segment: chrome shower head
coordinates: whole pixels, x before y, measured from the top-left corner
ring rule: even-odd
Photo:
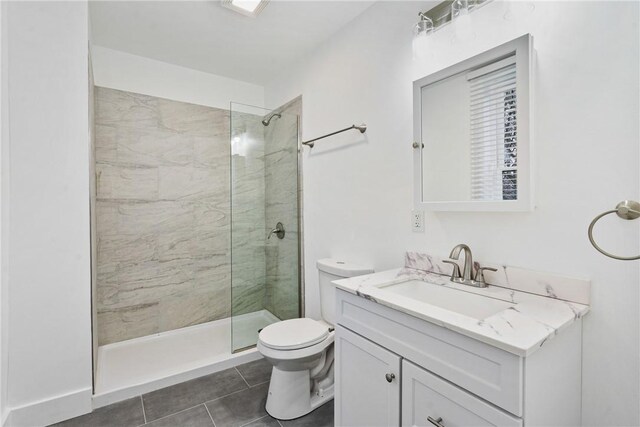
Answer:
[[[281,118],[281,114],[277,113],[274,113],[266,119],[262,120],[262,124],[265,126],[269,126],[270,122],[274,117]]]

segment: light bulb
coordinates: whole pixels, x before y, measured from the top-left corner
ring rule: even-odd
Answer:
[[[472,23],[470,17],[468,0],[456,0],[452,3],[451,10],[451,15],[457,39],[463,41],[468,40],[473,36]]]
[[[469,5],[468,0],[454,0],[451,6],[451,17],[452,21],[460,16],[468,15],[469,11]]]
[[[426,57],[428,46],[428,37],[433,31],[433,21],[424,14],[425,13],[419,12],[420,20],[414,27],[414,34],[412,46],[414,59],[421,59]]]

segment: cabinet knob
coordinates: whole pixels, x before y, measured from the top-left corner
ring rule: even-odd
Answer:
[[[385,376],[387,382],[391,383],[395,378],[395,374],[391,373],[387,373]]]
[[[443,419],[440,417],[439,417],[436,419],[435,419],[430,416],[428,416],[427,420],[432,424],[437,427],[444,427],[446,426],[442,423]]]

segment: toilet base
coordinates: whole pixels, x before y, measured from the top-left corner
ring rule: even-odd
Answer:
[[[311,412],[334,397],[334,386],[332,385],[312,393],[311,388],[312,381],[308,370],[296,371],[284,371],[277,368],[273,367],[266,405],[266,411],[274,418],[281,420],[289,420],[301,417]]]

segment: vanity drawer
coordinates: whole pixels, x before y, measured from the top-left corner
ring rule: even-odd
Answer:
[[[483,427],[487,426],[522,427],[522,420],[499,409],[405,360],[402,364],[402,426],[425,426],[432,427],[440,425],[445,427],[464,426],[470,426]]]
[[[338,289],[336,309],[337,323],[367,338],[480,397],[518,416],[522,416],[522,391],[523,363],[520,357],[436,325]]]

